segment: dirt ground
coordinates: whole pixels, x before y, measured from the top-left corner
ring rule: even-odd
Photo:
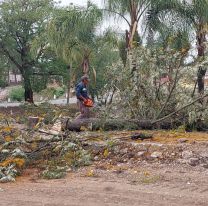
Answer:
[[[161,131],[134,131],[96,132],[84,131],[75,135],[77,141],[82,143],[83,150],[90,151],[93,160],[92,165],[75,170],[70,167],[67,175],[64,179],[50,180],[41,179],[40,176],[42,167],[38,162],[29,166],[14,183],[0,184],[0,206],[105,206],[204,206],[208,206],[208,133],[201,133],[197,132],[187,133],[183,130]],[[10,115],[12,109],[13,117],[20,115],[25,110],[19,109],[7,108],[0,112]],[[153,138],[144,140],[133,140],[132,135],[143,133],[152,134]],[[11,127],[21,129],[20,124],[15,124]],[[71,134],[67,140],[67,144],[73,140],[69,139],[75,134]],[[51,142],[56,149],[60,143]],[[35,141],[37,130],[33,137],[29,135],[25,138],[34,138]],[[46,148],[54,154],[50,146]],[[1,134],[6,133],[3,129]],[[30,167],[36,167],[36,169],[31,169]],[[36,141],[41,141],[38,137]]]
[[[37,178],[38,170],[27,170],[24,176],[19,178],[15,183],[4,184],[0,185],[0,194],[1,198],[0,205],[5,206],[60,206],[64,205],[71,206],[118,206],[128,206],[126,205],[137,206],[139,205],[144,206],[176,206],[180,205],[187,206],[193,205],[200,206],[208,206],[208,170],[196,168],[191,169],[187,166],[179,167],[170,166],[172,167],[157,165],[143,167],[142,169],[138,167],[125,171],[109,170],[97,170],[94,167],[82,169],[75,173],[69,173],[67,178],[59,180],[43,180]],[[93,171],[95,173],[92,178],[88,173]]]

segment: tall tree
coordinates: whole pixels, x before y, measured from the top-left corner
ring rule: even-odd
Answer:
[[[208,30],[207,31],[208,19],[208,1],[206,0],[190,0],[192,1],[186,0],[182,1],[178,0],[177,5],[171,9],[175,12],[175,16],[177,19],[177,24],[181,22],[184,23],[178,27],[180,27],[179,29],[187,27],[193,31],[195,32],[196,40],[196,47],[199,61],[203,61],[205,57],[206,47],[206,42],[207,42],[206,38]],[[162,22],[163,18],[161,18],[160,13],[161,15],[160,11],[164,9],[162,8],[153,7],[152,10],[148,12],[148,19],[150,27],[157,31],[165,27],[164,24],[165,21]],[[199,95],[204,93],[204,80],[205,74],[207,70],[206,66],[200,66],[198,72],[197,77],[198,91]],[[169,15],[170,20],[171,19],[171,15]],[[176,24],[173,25],[176,26]]]
[[[40,42],[39,46],[34,55],[32,55],[32,45],[35,40],[41,36],[45,31],[45,27],[48,19],[53,9],[53,0],[3,0],[0,4],[0,49],[4,55],[8,57],[11,62],[15,65],[22,75],[24,79],[25,101],[33,103],[33,92],[31,82],[31,76],[36,67],[40,63],[40,59],[44,51],[47,42]]]
[[[157,1],[153,0],[104,0],[106,7],[106,11],[110,14],[116,16],[116,15],[121,17],[121,18],[125,20],[129,27],[127,31],[126,32],[126,45],[130,47],[130,49],[133,45],[134,41],[139,42],[140,42],[139,31],[138,33],[138,28],[141,27],[140,23],[142,23],[142,19],[143,19],[145,15],[147,15],[149,10],[153,8],[161,9],[162,11],[167,10],[169,10],[177,5],[177,0],[161,0]]]
[[[105,0],[106,10],[110,15],[114,15],[114,16],[118,15],[119,16],[123,19],[125,20],[129,27],[126,31],[126,47],[132,47],[133,40],[139,42],[138,25],[139,21],[140,21],[142,16],[148,7],[149,6],[149,2],[145,0]]]
[[[65,8],[58,9],[54,14],[49,24],[48,29],[48,35],[50,44],[56,53],[58,57],[62,59],[68,66],[69,70],[68,81],[68,103],[69,101],[69,96],[72,78],[76,73],[73,68],[77,68],[77,67],[82,69],[82,74],[88,74],[90,67],[90,57],[93,51],[93,47],[95,46],[94,40],[95,36],[95,30],[98,24],[102,18],[102,13],[95,5],[88,2],[87,8],[72,6]]]
[[[66,63],[70,65],[72,61],[76,62],[77,59],[81,59],[81,63],[82,71],[85,75],[89,70],[89,59],[92,49],[95,45],[94,42],[95,34],[95,30],[98,24],[102,18],[102,14],[100,10],[94,5],[89,2],[86,8],[78,7],[71,6],[66,8],[58,9],[49,24],[48,31],[50,44],[60,58],[62,58]]]
[[[140,32],[137,30],[141,29],[144,22],[142,20],[147,16],[149,11],[153,9],[153,8],[159,10],[161,9],[161,12],[168,11],[170,11],[172,7],[176,7],[177,5],[177,0],[161,0],[157,1],[153,0],[104,0],[106,7],[106,11],[110,14],[115,16],[119,16],[124,19],[127,23],[129,27],[126,31],[126,37],[125,39],[126,43],[126,48],[124,51],[124,45],[122,42],[120,45],[120,50],[122,55],[122,59],[125,66],[126,64],[127,58],[129,63],[129,64],[132,75],[131,80],[136,84],[134,85],[138,85],[138,73],[137,71],[138,69],[134,54],[133,48],[140,45],[142,41],[139,35]]]
[[[196,44],[198,53],[198,57],[202,60],[203,60],[205,56],[206,46],[206,41],[207,41],[206,37],[208,30],[207,32],[208,18],[208,1],[206,0],[194,0],[190,2],[188,1],[184,1],[182,5],[182,11],[184,11],[182,14],[189,20],[190,24],[195,31],[196,33]],[[201,96],[204,92],[204,78],[207,70],[207,66],[200,66],[198,72],[197,76],[198,88],[198,92]]]

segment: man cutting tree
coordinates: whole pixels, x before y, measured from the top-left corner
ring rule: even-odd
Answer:
[[[81,77],[81,81],[76,87],[76,91],[77,103],[81,114],[75,119],[81,119],[88,118],[90,117],[89,108],[92,107],[93,107],[93,101],[89,98],[88,93],[87,86],[89,83],[89,78],[86,74],[85,76]]]

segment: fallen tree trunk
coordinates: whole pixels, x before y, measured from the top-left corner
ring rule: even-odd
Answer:
[[[100,130],[100,129],[105,131],[122,130],[137,130],[144,129],[148,130],[157,129],[168,129],[175,128],[175,126],[179,124],[178,123],[169,121],[159,122],[161,123],[154,124],[149,120],[130,120],[110,119],[106,120],[95,118],[91,118],[87,119],[82,119],[71,121],[65,121],[62,126],[63,130],[75,131],[77,132],[87,130]]]
[[[117,119],[105,120],[96,118],[82,119],[71,121],[67,120],[62,123],[62,130],[76,131],[89,130],[97,130],[101,129],[106,131],[113,130],[127,130],[152,129],[174,129],[183,124],[184,124],[184,122],[176,121],[175,120],[171,121],[171,117],[172,117],[180,112],[185,109],[199,101],[207,97],[208,97],[208,94],[205,94],[192,102],[173,112],[159,119],[153,120],[125,120]]]

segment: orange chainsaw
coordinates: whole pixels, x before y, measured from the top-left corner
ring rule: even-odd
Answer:
[[[93,107],[94,105],[94,101],[93,103],[92,99],[88,99],[84,101],[83,104],[87,107]]]

